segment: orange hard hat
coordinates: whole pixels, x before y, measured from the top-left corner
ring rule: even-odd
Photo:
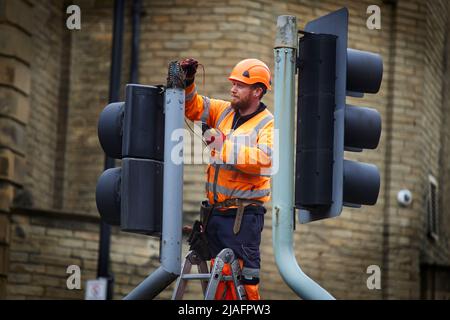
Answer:
[[[263,83],[269,91],[271,88],[271,77],[270,70],[267,65],[263,62],[257,59],[246,59],[239,62],[233,69],[228,79],[231,80],[235,80],[248,84]]]

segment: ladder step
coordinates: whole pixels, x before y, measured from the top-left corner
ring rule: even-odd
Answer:
[[[182,274],[182,279],[189,280],[207,280],[209,279],[211,275],[209,274],[184,274],[183,276]]]
[[[183,276],[182,274],[182,279],[187,280],[209,280],[211,276],[211,274],[184,274]],[[232,276],[223,276],[223,281],[229,281],[233,280]]]

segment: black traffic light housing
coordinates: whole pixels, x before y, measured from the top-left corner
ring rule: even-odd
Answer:
[[[344,159],[344,150],[358,152],[364,149],[373,149],[377,147],[381,133],[381,117],[377,110],[346,105],[346,96],[363,97],[364,93],[376,93],[380,88],[383,70],[382,58],[377,54],[347,48],[348,20],[348,8],[343,8],[308,23],[299,42],[299,81],[298,94],[295,205],[300,210],[299,219],[301,223],[338,216],[342,210],[342,206],[360,207],[362,205],[372,205],[376,203],[380,186],[380,177],[378,168],[374,165]]]
[[[112,225],[120,225],[122,231],[158,236],[162,233],[162,201],[164,146],[164,86],[148,86],[129,84],[126,87],[126,95],[125,102],[110,103],[101,113],[98,124],[98,134],[101,145],[107,156],[117,159],[122,159],[122,166],[106,170],[99,178],[96,189],[96,199],[97,207],[102,219]]]

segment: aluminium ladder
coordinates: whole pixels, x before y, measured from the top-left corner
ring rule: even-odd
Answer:
[[[230,248],[225,248],[216,256],[214,264],[210,273],[208,271],[208,267],[205,261],[201,259],[195,251],[189,251],[187,254],[183,263],[181,273],[177,280],[175,288],[173,293],[172,300],[181,300],[184,294],[188,280],[201,280],[202,289],[205,300],[214,300],[218,285],[220,281],[232,281],[238,298],[238,300],[247,300],[246,293],[244,286],[241,281],[241,270],[238,259],[235,256],[234,252]],[[223,275],[223,269],[226,263],[231,265],[231,275]],[[191,269],[193,265],[197,265],[198,273],[190,273]]]

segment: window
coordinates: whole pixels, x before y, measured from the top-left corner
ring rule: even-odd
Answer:
[[[429,175],[429,184],[427,200],[427,207],[428,229],[428,235],[435,240],[438,240],[438,215],[439,211],[438,204],[438,185],[437,181],[433,176]]]

